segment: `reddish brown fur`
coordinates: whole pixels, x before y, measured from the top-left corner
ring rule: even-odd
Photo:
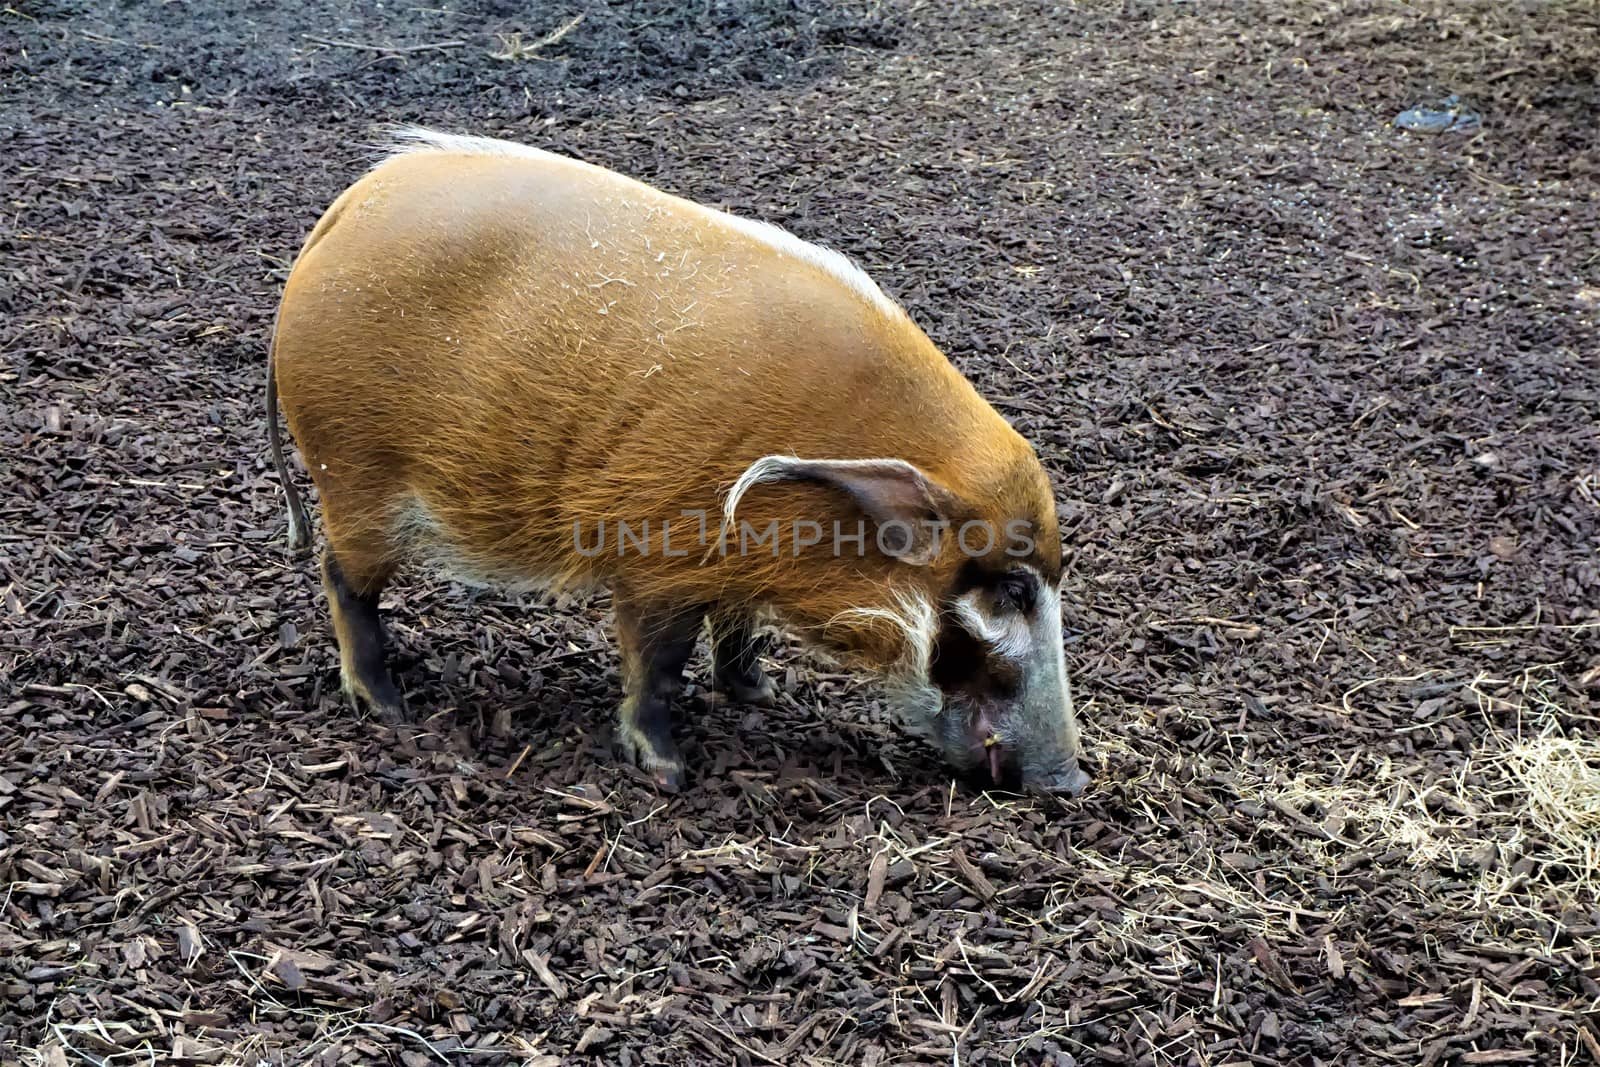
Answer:
[[[458,561],[481,575],[561,586],[612,584],[650,602],[768,606],[789,628],[862,665],[888,668],[906,655],[904,635],[857,609],[897,610],[897,596],[912,593],[937,606],[964,560],[952,540],[932,566],[914,567],[879,555],[835,557],[826,543],[809,552],[705,557],[688,535],[686,557],[608,551],[591,560],[574,551],[575,522],[591,537],[601,523],[675,520],[684,509],[719,515],[724,492],[754,460],[771,453],[824,458],[897,457],[920,467],[962,502],[954,520],[1027,521],[1038,544],[1031,562],[1053,584],[1060,574],[1059,537],[1050,486],[1033,451],[901,311],[883,309],[829,272],[725,224],[702,208],[600,169],[549,156],[422,151],[390,158],[344,193],[317,224],[294,267],[282,302],[273,358],[285,416],[320,493],[325,535],[354,589],[377,590],[413,547],[396,536],[396,520],[414,496],[448,530]],[[737,513],[758,528],[799,518],[854,527],[856,513],[838,490],[805,483],[752,487]]]

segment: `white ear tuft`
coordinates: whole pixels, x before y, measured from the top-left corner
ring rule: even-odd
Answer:
[[[921,566],[931,561],[938,552],[938,534],[934,528],[947,523],[957,502],[955,496],[913,464],[898,458],[850,459],[806,459],[785,455],[768,455],[753,462],[730,487],[723,506],[723,531],[731,525],[738,505],[750,489],[761,484],[790,481],[815,483],[842,491],[880,529],[879,549],[903,562]],[[882,535],[891,530],[904,536],[905,546],[897,552],[882,544]]]

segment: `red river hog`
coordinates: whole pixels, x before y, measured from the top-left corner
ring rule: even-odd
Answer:
[[[894,301],[846,258],[771,226],[713,210],[596,166],[516,143],[406,128],[380,163],[335,200],[304,242],[279,305],[268,369],[267,408],[272,455],[288,497],[291,546],[307,544],[309,525],[282,458],[279,406],[319,493],[325,543],[320,562],[347,693],[386,717],[404,713],[402,698],[385,667],[379,593],[403,564],[432,566],[465,583],[519,590],[611,589],[622,668],[617,748],[665,789],[679,788],[685,768],[672,731],[672,705],[700,631],[708,626],[714,684],[736,701],[769,702],[775,694],[760,665],[766,626],[777,626],[834,659],[881,675],[905,726],[931,740],[955,770],[1004,788],[1075,794],[1087,783],[1063,653],[1061,541],[1051,486],[1036,454]]]

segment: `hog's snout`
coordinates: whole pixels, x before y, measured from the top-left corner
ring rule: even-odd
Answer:
[[[981,787],[996,788],[1007,792],[1076,797],[1086,789],[1092,779],[1075,758],[1048,770],[1041,771],[1027,765],[1016,747],[992,736],[983,742],[981,748],[975,745],[969,746],[967,764],[971,767],[970,778]]]
[[[1029,792],[1075,797],[1082,793],[1092,780],[1090,775],[1074,762],[1066,767],[1050,774],[1026,783],[1025,787]]]

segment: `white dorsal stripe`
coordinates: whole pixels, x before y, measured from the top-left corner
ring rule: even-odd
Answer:
[[[826,272],[884,314],[901,315],[902,311],[863,270],[843,254],[803,240],[773,224],[740,217],[687,200],[681,201],[713,220],[786,255]],[[428,151],[484,156],[515,157],[560,161],[569,165],[596,171],[629,183],[635,180],[583,161],[518,143],[495,138],[445,133],[411,125],[392,128],[386,141],[377,147],[382,159]]]

